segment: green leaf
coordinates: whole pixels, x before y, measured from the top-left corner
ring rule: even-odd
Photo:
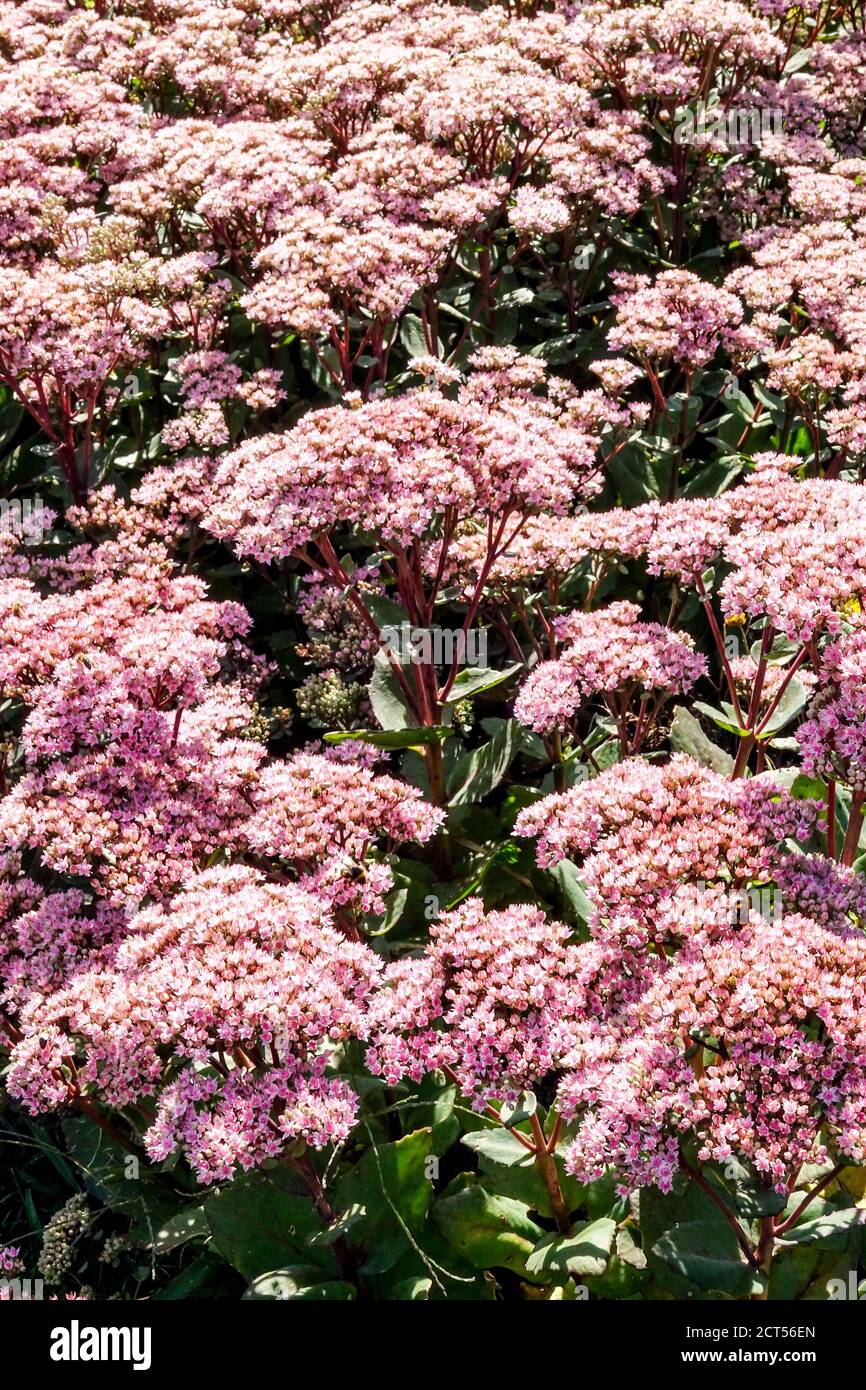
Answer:
[[[451,704],[493,688],[503,683],[523,668],[521,663],[515,663],[500,671],[478,667],[467,667],[459,672],[444,703]]]
[[[602,1276],[606,1270],[616,1231],[616,1223],[607,1217],[591,1222],[579,1222],[568,1235],[548,1234],[538,1243],[527,1261],[527,1270],[534,1275],[560,1276],[571,1275],[578,1277],[585,1275]]]
[[[321,1229],[321,1221],[310,1198],[287,1192],[260,1170],[239,1177],[206,1198],[205,1210],[214,1245],[231,1265],[250,1282],[262,1274],[292,1262],[292,1257],[309,1258],[306,1243],[308,1237]],[[330,1252],[323,1252],[322,1257],[328,1267],[331,1263]]]
[[[434,1153],[433,1135],[429,1126],[417,1130],[392,1143],[371,1145],[357,1164],[340,1178],[334,1188],[334,1201],[343,1212],[362,1207],[367,1215],[363,1222],[353,1222],[346,1234],[351,1247],[366,1253],[363,1271],[366,1275],[382,1273],[390,1269],[424,1229],[433,1193],[432,1183],[428,1173],[428,1160]]]
[[[722,494],[744,468],[744,461],[736,456],[726,455],[703,467],[689,479],[688,483],[681,489],[680,496],[687,497],[713,498]]]
[[[787,1198],[762,1182],[753,1167],[730,1156],[720,1174],[718,1169],[713,1170],[733,1196],[733,1207],[748,1221],[771,1215],[776,1216],[785,1209]]]
[[[308,1248],[332,1246],[335,1242],[343,1237],[351,1230],[367,1219],[366,1207],[358,1205],[350,1207],[340,1215],[327,1227],[315,1233],[307,1239],[306,1244]]]
[[[380,628],[394,627],[399,631],[403,624],[408,624],[408,614],[404,608],[386,595],[365,590],[363,596],[364,605],[368,610]]]
[[[808,698],[808,693],[804,685],[797,678],[792,678],[770,720],[762,731],[761,740],[767,739],[787,725],[803,711]]]
[[[516,1127],[536,1113],[538,1103],[534,1092],[525,1089],[514,1104],[502,1103],[499,1113],[500,1122],[504,1125],[510,1127]]]
[[[769,1299],[775,1301],[814,1300],[827,1301],[831,1294],[830,1280],[840,1280],[847,1296],[850,1271],[857,1266],[856,1254],[847,1249],[829,1251],[816,1246],[777,1247],[773,1260],[769,1283]]]
[[[835,1249],[844,1247],[851,1233],[861,1227],[866,1221],[866,1211],[851,1207],[840,1210],[829,1209],[820,1215],[799,1223],[785,1233],[784,1240],[799,1246],[814,1245],[824,1249]]]
[[[409,722],[410,712],[408,703],[390,662],[383,652],[377,652],[374,658],[372,677],[368,687],[368,695],[373,711],[383,730],[405,730]]]
[[[303,1282],[311,1276],[317,1278],[317,1271],[298,1266],[290,1266],[260,1275],[250,1285],[243,1295],[243,1300],[281,1300],[349,1301],[356,1297],[356,1291],[352,1285],[343,1281]]]
[[[206,1237],[210,1232],[204,1204],[184,1208],[160,1225],[154,1234],[152,1249],[162,1252],[174,1249],[193,1239]]]
[[[652,1247],[652,1254],[673,1270],[703,1290],[727,1294],[733,1297],[745,1297],[763,1290],[764,1282],[746,1262],[740,1250],[735,1233],[728,1225],[713,1221],[696,1220],[674,1225],[659,1238]]]
[[[714,707],[702,701],[694,701],[692,708],[703,714],[719,727],[728,732],[741,736],[746,736],[747,732],[738,726],[735,712],[731,706],[724,703],[720,709]]]
[[[765,655],[770,664],[786,664],[801,651],[801,644],[792,641],[780,633],[774,637],[769,653]],[[756,640],[750,646],[749,651],[756,668],[761,658],[763,646],[762,640]]]
[[[784,401],[782,396],[768,390],[756,380],[751,383],[755,397],[773,414],[774,422],[777,416],[781,419],[784,415]]]
[[[550,365],[557,365],[574,360],[579,339],[579,335],[575,333],[570,333],[551,338],[530,348],[528,355],[541,358]]]
[[[526,1204],[489,1193],[479,1185],[473,1183],[452,1194],[443,1196],[435,1203],[432,1212],[434,1222],[451,1247],[473,1266],[480,1269],[504,1268],[523,1275],[529,1274],[525,1263],[544,1232],[530,1219]]]
[[[564,860],[547,871],[560,888],[568,915],[585,925],[589,923],[597,914],[597,910],[585,887],[577,869],[569,860]]]
[[[416,1275],[400,1281],[393,1285],[390,1291],[390,1298],[395,1301],[428,1301],[433,1287],[432,1278]]]
[[[221,1278],[225,1273],[226,1266],[211,1249],[207,1249],[194,1259],[177,1275],[152,1295],[156,1301],[177,1301],[201,1296],[205,1288]]]
[[[464,1134],[461,1141],[464,1145],[479,1155],[483,1162],[488,1163],[494,1168],[526,1166],[535,1171],[535,1164],[533,1156],[508,1130],[500,1127],[481,1129]]]
[[[400,340],[409,358],[428,356],[430,349],[424,331],[422,320],[417,315],[410,313],[405,313],[400,324],[399,334]]]
[[[487,744],[466,754],[457,761],[448,778],[447,785],[450,806],[457,806],[480,801],[499,785],[506,773],[519,747],[521,732],[519,723],[513,719],[507,721]]]
[[[607,469],[625,506],[633,506],[653,499],[658,500],[665,494],[670,478],[670,464],[662,464],[647,457],[646,453],[637,443],[630,443],[611,460]]]
[[[386,749],[418,748],[426,744],[445,741],[454,731],[444,726],[432,726],[419,728],[395,730],[370,730],[330,732],[324,735],[324,743],[335,744],[349,740],[366,742],[378,747]]]
[[[710,740],[697,719],[682,705],[674,708],[674,715],[670,732],[670,742],[673,749],[686,754],[702,765],[710,768],[721,775],[729,775],[734,765],[734,760],[728,753]]]

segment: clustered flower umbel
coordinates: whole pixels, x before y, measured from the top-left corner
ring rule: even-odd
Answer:
[[[515,716],[540,734],[567,727],[579,709],[595,696],[622,693],[627,702],[634,694],[663,696],[688,691],[707,670],[706,660],[694,650],[691,641],[658,624],[638,622],[640,611],[637,605],[621,601],[595,613],[575,612],[556,620],[555,630],[562,647],[557,660],[545,662],[536,667],[524,683],[515,702]],[[657,698],[655,713],[662,702]]]
[[[797,802],[767,780],[729,782],[681,755],[662,767],[634,760],[562,795],[549,797],[520,813],[516,833],[538,836],[540,864],[574,855],[597,911],[589,923],[595,942],[617,952],[624,970],[641,961],[645,985],[629,1000],[596,1013],[561,1064],[560,1113],[578,1124],[566,1154],[567,1167],[585,1181],[615,1167],[623,1192],[651,1183],[669,1191],[685,1142],[696,1145],[700,1161],[724,1161],[733,1154],[752,1164],[762,1180],[782,1191],[811,1154],[821,1162],[830,1151],[860,1163],[866,1140],[866,1071],[858,1043],[866,963],[866,946],[856,924],[864,902],[848,870],[779,848],[788,837],[809,838],[819,803]],[[787,909],[771,919],[740,909],[744,886],[780,880]],[[647,975],[647,946],[655,953],[653,970]],[[706,1044],[711,1062],[693,1062]]]
[[[62,1073],[67,1058],[74,1055],[80,1084],[92,1084],[111,1105],[122,1106],[157,1093],[156,1118],[144,1137],[149,1154],[158,1160],[181,1146],[203,1182],[230,1176],[235,1166],[251,1168],[299,1137],[316,1147],[347,1135],[355,1114],[356,1098],[346,1082],[325,1076],[324,1043],[367,1033],[366,1004],[381,967],[368,946],[348,941],[334,926],[322,901],[300,885],[269,883],[259,871],[238,866],[203,870],[168,905],[146,909],[132,920],[110,966],[80,970],[66,987],[22,1010],[25,1038],[14,1050],[8,1088],[35,1109],[50,1108],[66,1098],[67,1084]]]
[[[558,1097],[565,1117],[580,1116],[575,1138],[565,1154],[568,1168],[583,1180],[592,1180],[614,1165],[625,1191],[650,1183],[668,1191],[679,1166],[681,1142],[687,1138],[697,1145],[699,1160],[724,1163],[733,1155],[752,1164],[761,1179],[781,1192],[805,1161],[826,1162],[829,1150],[859,1164],[866,1158],[866,1067],[862,1046],[862,1012],[866,998],[866,954],[860,932],[828,929],[806,918],[792,914],[770,923],[757,916],[735,933],[709,938],[698,930],[681,953],[641,997],[610,1021],[606,1049],[595,1040],[577,1046],[574,1070],[564,1078]],[[712,1063],[695,1069],[687,1056],[691,1040],[710,1044]]]
[[[497,560],[487,582],[491,585],[529,581],[549,573],[561,579],[580,559],[593,558],[601,573],[625,559],[644,559],[650,574],[667,576],[690,590],[699,586],[705,573],[716,565],[725,573],[717,594],[724,618],[767,622],[793,642],[804,642],[840,631],[852,605],[866,599],[866,505],[862,486],[846,480],[792,478],[798,459],[776,453],[758,453],[742,483],[714,499],[683,498],[664,504],[653,501],[634,507],[558,518],[552,514],[533,518]],[[476,534],[469,533],[455,543],[450,572],[470,587],[483,551]]]
[[[387,852],[405,841],[424,843],[430,839],[444,821],[444,812],[424,801],[420,791],[391,776],[373,770],[356,759],[343,763],[317,753],[298,753],[285,762],[273,762],[260,772],[253,795],[254,809],[244,825],[243,837],[253,854],[291,863],[310,887],[334,904],[353,904],[368,913],[384,912],[384,895],[394,884],[389,864],[370,856],[374,849]]]
[[[541,863],[549,863],[551,826],[561,826],[561,844],[584,851],[581,873],[600,909],[590,924],[593,940],[571,945],[568,929],[526,906],[485,913],[480,901],[471,901],[435,922],[424,956],[390,965],[371,1008],[372,1044],[367,1063],[391,1083],[444,1066],[479,1109],[492,1098],[508,1099],[550,1075],[559,1075],[558,1108],[576,1127],[565,1154],[568,1168],[587,1182],[614,1167],[623,1193],[650,1183],[669,1191],[687,1141],[702,1160],[723,1162],[733,1155],[752,1164],[760,1179],[782,1192],[805,1161],[825,1161],[830,1153],[861,1163],[866,1155],[866,1066],[861,1047],[866,984],[866,944],[849,914],[855,902],[845,870],[834,870],[839,885],[829,885],[804,856],[788,857],[790,894],[805,898],[820,880],[837,894],[823,893],[823,921],[789,911],[769,921],[756,913],[731,913],[731,890],[772,873],[777,845],[787,833],[804,832],[810,813],[768,784],[729,783],[683,757],[664,768],[636,761],[521,813],[517,833],[546,833]],[[620,885],[616,869],[635,861],[635,874]],[[698,1064],[692,1059],[705,1045],[712,1060]]]
[[[860,626],[841,635],[821,652],[820,684],[813,696],[804,721],[798,731],[804,769],[812,775],[845,783],[861,794],[866,793],[866,630]]]
[[[528,905],[489,912],[475,899],[440,917],[423,954],[387,966],[356,936],[359,913],[379,913],[393,880],[384,858],[399,842],[431,840],[443,818],[420,794],[351,753],[272,759],[258,739],[253,696],[266,670],[247,648],[249,617],[174,565],[173,552],[206,530],[256,562],[300,556],[345,525],[363,528],[463,594],[561,580],[586,561],[596,584],[623,559],[698,593],[715,566],[723,619],[759,623],[809,652],[820,681],[799,734],[806,771],[864,795],[863,633],[856,619],[866,592],[866,519],[862,485],[838,473],[866,449],[866,269],[862,35],[824,33],[805,66],[787,74],[789,6],[724,0],[671,0],[655,5],[466,8],[436,0],[298,5],[130,0],[117,12],[28,0],[0,12],[0,379],[37,425],[78,504],[67,519],[115,538],[32,559],[0,546],[0,688],[22,713],[22,770],[0,788],[0,1005],[12,1031],[11,1091],[36,1111],[91,1097],[119,1106],[155,1098],[146,1146],[156,1161],[180,1147],[203,1182],[225,1179],[303,1140],[318,1147],[347,1137],[358,1097],[327,1065],[331,1044],[357,1038],[389,1083],[445,1066],[477,1106],[558,1075],[560,1109],[575,1124],[568,1164],[588,1179],[615,1165],[623,1186],[670,1185],[686,1140],[706,1159],[744,1158],[781,1191],[805,1158],[863,1158],[863,888],[849,865],[791,847],[817,834],[818,810],[761,779],[730,783],[684,756],[662,763],[633,759],[521,813],[516,834],[538,837],[541,867],[573,859],[594,903],[588,943]],[[655,214],[674,177],[652,154],[672,110],[703,100],[711,68],[737,71],[738,102],[781,106],[785,128],[752,138],[735,161],[708,135],[687,162],[693,204],[744,250],[723,284],[681,268],[682,227],[660,225],[662,271],[615,276],[607,355],[590,364],[603,389],[580,391],[509,347],[480,349],[465,374],[441,358],[434,294],[467,249],[500,230],[547,283],[612,219]],[[713,365],[738,368],[754,356],[804,419],[819,470],[822,427],[837,452],[826,477],[793,478],[804,457],[756,453],[742,482],[721,495],[575,515],[601,489],[600,442],[668,411],[667,393]],[[537,667],[518,696],[517,715],[542,733],[561,727],[595,696],[684,692],[704,673],[703,658],[682,638],[624,604],[562,620],[560,659]],[[126,505],[108,488],[92,496],[97,448],[166,350],[177,390],[160,442],[183,457],[149,472]],[[239,308],[260,332],[295,335],[339,402],[281,426],[282,372],[232,356],[225,327]],[[409,306],[427,344],[397,391],[387,391],[388,361]],[[788,914],[771,923],[730,913],[730,896],[755,883],[776,885]],[[786,679],[774,665],[754,703],[766,711]],[[363,627],[353,632],[352,662],[367,666],[373,645]],[[751,656],[731,663],[734,685],[754,686]],[[559,289],[573,315],[581,301],[570,269]]]
[[[205,522],[217,536],[231,541],[238,554],[265,561],[291,555],[344,522],[351,522],[402,548],[427,535],[435,518],[449,514],[461,520],[518,516],[536,511],[564,512],[576,497],[597,492],[597,424],[591,422],[578,394],[566,382],[546,377],[541,363],[506,349],[482,349],[474,355],[474,369],[453,400],[433,383],[397,396],[309,412],[287,435],[265,435],[242,445],[226,458],[215,478],[215,500]]]
[[[480,900],[474,898],[431,925],[431,944],[422,957],[397,962],[385,969],[384,986],[369,1013],[375,1036],[367,1064],[392,1084],[406,1074],[417,1080],[435,1068],[449,1066],[463,1090],[481,1104],[490,1097],[511,1097],[554,1068],[563,1046],[561,1036],[575,1001],[566,988],[570,952],[567,927],[547,920],[541,910],[518,906],[486,914]]]
[[[0,645],[0,680],[7,694],[21,698],[29,712],[21,736],[27,769],[0,804],[0,841],[6,849],[40,848],[46,866],[58,873],[90,876],[98,892],[121,904],[164,893],[187,876],[196,861],[231,843],[234,828],[250,813],[245,793],[264,751],[237,736],[250,716],[250,678],[257,678],[242,641],[250,621],[240,606],[207,601],[202,581],[173,576],[167,556],[158,546],[140,555],[137,574],[118,576],[124,560],[109,547],[80,555],[80,571],[66,577],[67,591],[43,597],[32,580],[12,580],[4,597],[8,618]],[[238,675],[241,662],[249,675]]]
[[[91,1097],[120,1108],[153,1094],[157,1110],[144,1142],[154,1156],[181,1148],[203,1182],[226,1178],[299,1140],[318,1146],[345,1138],[354,1122],[358,1098],[346,1082],[326,1074],[330,1046],[368,1033],[366,1006],[380,975],[379,959],[357,938],[360,915],[381,913],[393,880],[386,855],[405,840],[428,840],[444,815],[397,779],[372,770],[364,756],[299,753],[284,761],[268,758],[265,746],[246,736],[266,667],[245,644],[250,618],[237,604],[207,600],[202,582],[178,574],[165,547],[114,500],[106,513],[120,523],[116,540],[84,545],[60,561],[41,561],[7,583],[0,671],[5,692],[21,706],[24,770],[0,801],[0,1007],[12,1048],[9,1090],[37,1112]],[[40,859],[35,879],[23,872],[22,855]],[[64,886],[70,874],[87,879],[88,888]],[[232,856],[247,863],[207,867]]]
[[[732,782],[683,755],[676,755],[661,767],[636,758],[613,767],[593,780],[544,799],[521,811],[514,828],[517,835],[538,838],[537,861],[546,868],[570,857],[579,859],[581,875],[597,908],[597,928],[635,948],[650,940],[665,940],[668,928],[658,911],[680,883],[724,884],[735,890],[751,882],[770,881],[781,843],[788,836],[808,837],[816,822],[818,802],[798,801],[769,781],[753,779]]]

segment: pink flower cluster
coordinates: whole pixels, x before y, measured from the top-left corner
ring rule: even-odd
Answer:
[[[369,862],[370,851],[381,846],[386,853],[405,841],[426,842],[444,821],[444,812],[424,801],[419,790],[355,761],[343,763],[319,754],[299,753],[285,763],[273,762],[261,770],[252,799],[254,808],[244,826],[243,837],[253,854],[292,864],[303,876],[302,881],[334,904],[353,903],[366,913],[384,912],[383,896],[393,885],[393,877],[386,862]]]
[[[607,1053],[590,1043],[560,1088],[559,1102],[566,1117],[579,1116],[575,1138],[565,1154],[568,1168],[586,1182],[615,1165],[625,1191],[651,1183],[668,1192],[680,1165],[680,1146],[686,1136],[697,1146],[699,1160],[724,1163],[733,1155],[752,1164],[763,1181],[786,1193],[790,1178],[806,1161],[827,1161],[827,1145],[856,1164],[866,1156],[866,1074],[862,1048],[862,1011],[866,1002],[866,955],[860,933],[830,931],[804,917],[788,916],[770,924],[756,917],[738,931],[711,939],[697,930],[688,946],[643,994],[610,1022]]]
[[[821,652],[820,683],[807,710],[807,717],[799,727],[798,736],[805,770],[815,776],[846,783],[860,794],[866,794],[866,631],[859,626],[837,638]]]
[[[634,758],[616,765],[591,781],[544,799],[520,812],[514,828],[518,835],[538,838],[537,861],[543,866],[555,865],[570,855],[580,858],[580,872],[597,909],[596,929],[603,935],[613,934],[631,948],[643,947],[648,940],[666,940],[668,925],[659,915],[659,909],[681,883],[723,884],[734,890],[753,881],[768,881],[785,837],[807,838],[815,826],[819,802],[796,801],[768,780],[729,781],[682,754],[661,766]]]
[[[406,1074],[417,1081],[434,1068],[447,1067],[479,1108],[490,1097],[512,1097],[556,1067],[567,1043],[568,1026],[579,1004],[577,994],[567,988],[571,950],[566,944],[570,932],[561,924],[548,921],[540,910],[522,906],[486,913],[480,900],[471,899],[431,924],[431,942],[423,957],[396,962],[385,970],[382,989],[370,1010],[372,1037],[367,1066],[392,1084]]]
[[[658,624],[639,622],[640,609],[634,604],[619,601],[596,613],[575,612],[556,621],[556,634],[564,645],[557,660],[539,664],[524,683],[514,705],[516,717],[540,734],[567,727],[584,703],[599,694],[607,696],[620,695],[625,704],[638,692],[644,697],[643,716],[649,696],[658,693],[652,716],[657,713],[664,696],[690,689],[707,671],[705,659],[693,650],[693,643]]]
[[[122,581],[99,572],[123,560],[87,547],[80,558],[83,581],[43,598],[32,580],[13,580],[7,595],[8,616],[0,652],[0,679],[6,691],[24,700],[30,710],[21,737],[27,769],[0,803],[0,844],[9,849],[39,848],[46,866],[59,873],[89,876],[115,903],[136,902],[147,893],[163,894],[186,877],[197,862],[227,845],[249,810],[247,790],[264,750],[239,735],[250,719],[250,681],[231,676],[245,650],[239,636],[250,626],[248,616],[236,605],[207,601],[201,581],[171,576],[166,555],[158,550],[140,557],[145,583],[129,573]]]
[[[291,554],[342,523],[351,522],[400,547],[427,535],[436,517],[485,520],[541,510],[564,511],[576,493],[586,495],[598,489],[595,430],[581,408],[581,398],[564,382],[544,379],[542,364],[505,349],[486,349],[476,354],[474,369],[454,400],[431,386],[363,404],[357,401],[307,414],[288,434],[261,436],[226,457],[215,479],[216,500],[206,520],[213,533],[232,542],[238,553],[266,561]]]
[[[193,878],[169,904],[146,909],[133,918],[111,964],[79,970],[66,986],[43,999],[36,995],[21,1014],[26,1036],[14,1049],[8,1088],[34,1109],[52,1108],[68,1097],[70,1065],[79,1087],[93,1085],[109,1103],[120,1107],[157,1092],[157,1113],[145,1140],[152,1155],[161,1159],[180,1144],[203,1182],[229,1176],[236,1165],[250,1168],[298,1137],[317,1145],[345,1136],[353,1121],[355,1102],[345,1083],[326,1079],[319,1053],[326,1041],[366,1035],[367,1001],[378,980],[379,962],[367,946],[350,942],[333,927],[326,906],[298,885],[270,883],[254,869],[238,866],[208,869]],[[267,1066],[264,1080],[255,1072]]]
[[[615,350],[632,352],[640,361],[663,365],[671,359],[691,372],[715,357],[720,347],[733,351],[742,343],[737,331],[743,315],[743,308],[738,298],[727,290],[715,288],[687,270],[665,270],[651,283],[647,277],[634,277],[619,273],[614,278],[618,289],[612,300],[618,307],[617,322],[608,334],[608,342]]]

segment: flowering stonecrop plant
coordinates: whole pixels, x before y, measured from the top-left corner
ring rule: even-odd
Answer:
[[[866,18],[859,0],[519,0],[302,0],[0,0],[0,1143],[9,1154],[0,1183],[0,1292],[39,1276],[53,1298],[514,1299],[818,1299],[862,1268],[866,1096]]]

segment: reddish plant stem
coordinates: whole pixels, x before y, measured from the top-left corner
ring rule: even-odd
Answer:
[[[746,769],[755,740],[753,735],[742,734],[740,738],[733,769],[731,773],[731,780],[735,780],[742,776]]]
[[[866,802],[866,792],[853,792],[848,824],[840,861],[845,867],[850,867],[855,859],[864,818],[864,802]]]
[[[701,602],[704,609],[718,650],[730,697],[739,723],[743,727],[743,718],[736,689],[736,684],[730,666],[723,637],[719,628],[712,605],[702,580],[698,578],[697,587]]]
[[[555,1145],[560,1131],[555,1124],[550,1141],[546,1140],[538,1115],[534,1114],[529,1118],[535,1145],[534,1149],[536,1166],[549,1196],[553,1216],[559,1231],[564,1234],[570,1232],[571,1220],[569,1211],[563,1195],[554,1155]]]
[[[553,776],[556,793],[563,793],[566,789],[566,780],[562,754],[562,736],[560,731],[556,730],[551,736],[551,748],[553,767]]]
[[[336,1215],[326,1196],[321,1182],[308,1154],[304,1153],[301,1157],[289,1158],[287,1162],[301,1177],[309,1191],[320,1219],[327,1227],[332,1224]],[[343,1279],[353,1284],[357,1282],[357,1272],[354,1259],[345,1238],[341,1236],[334,1241],[332,1247]]]
[[[775,1226],[775,1234],[780,1237],[795,1226],[804,1212],[811,1203],[831,1182],[835,1180],[846,1165],[843,1163],[839,1163],[817,1183],[799,1204],[790,1217],[783,1220]]]
[[[768,1215],[761,1218],[760,1223],[760,1232],[754,1258],[757,1270],[769,1280],[775,1246],[776,1232],[773,1215]],[[761,1291],[753,1295],[753,1300],[767,1300],[770,1285],[767,1283]]]
[[[778,690],[756,730],[756,737],[761,735],[770,719],[775,712],[796,672],[802,664],[808,654],[807,648],[803,647],[789,667]]]
[[[829,857],[834,860],[837,856],[836,847],[836,782],[830,778],[827,785],[827,852]]]
[[[524,1135],[511,1126],[505,1126],[509,1133],[530,1153],[535,1154],[535,1144]],[[450,1065],[444,1064],[442,1070],[449,1080],[457,1086],[458,1090],[461,1090],[461,1083],[456,1073]],[[487,1116],[501,1125],[502,1123],[499,1113],[492,1105],[486,1104],[483,1111]]]

